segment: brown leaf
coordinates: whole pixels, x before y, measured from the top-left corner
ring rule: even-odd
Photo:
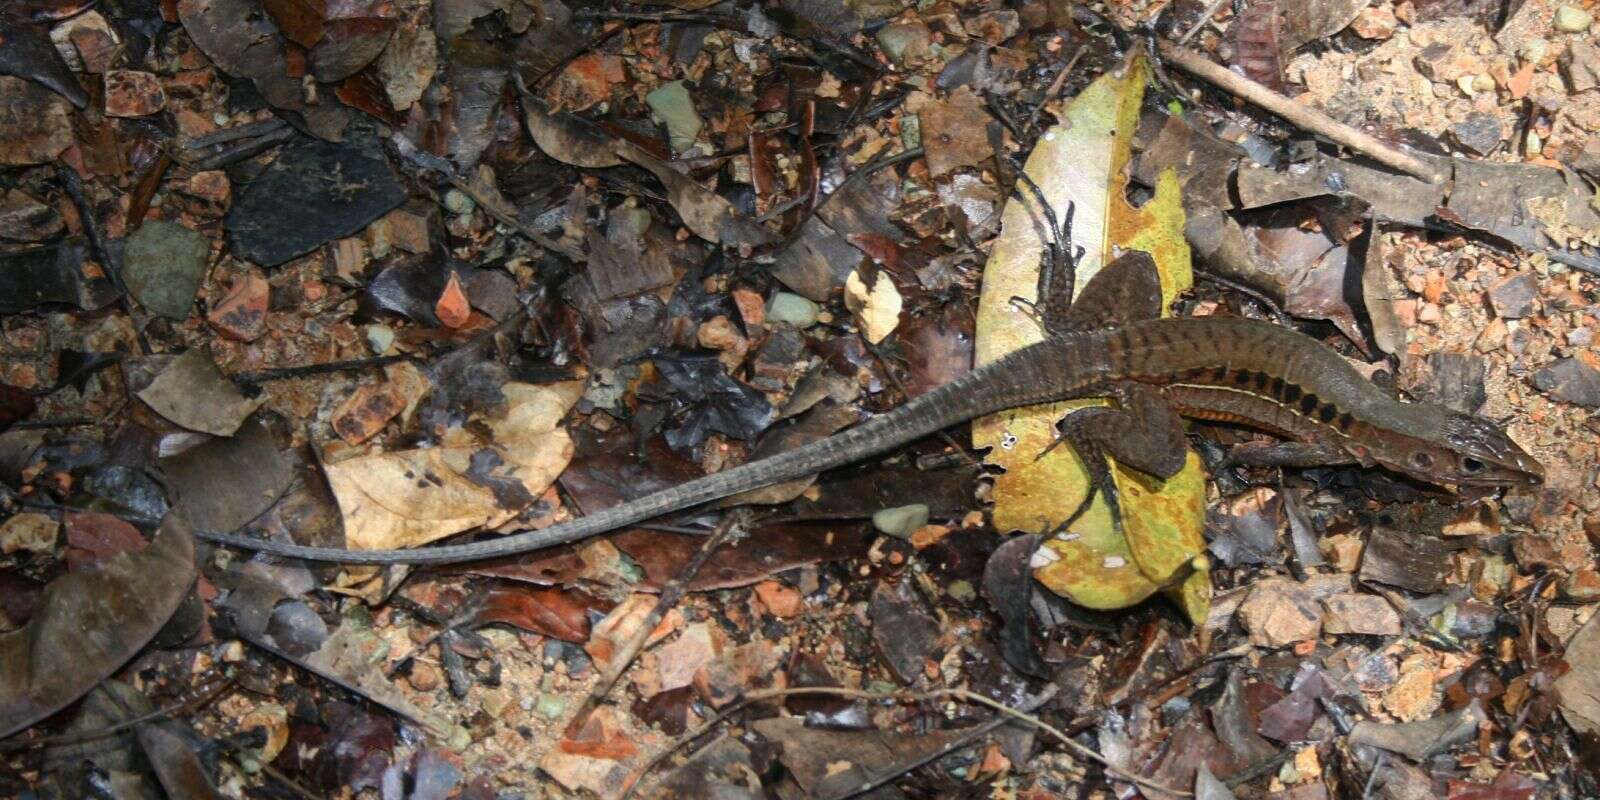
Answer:
[[[0,636],[0,738],[4,738],[43,719],[78,698],[114,672],[142,648],[169,619],[188,594],[196,575],[193,539],[185,523],[170,515],[150,545],[140,552],[124,552],[108,559],[98,571],[67,574],[48,585],[40,606],[26,627]]]
[[[598,607],[609,611],[608,605],[582,592],[551,588],[516,586],[496,587],[488,593],[475,620],[477,625],[501,623],[569,642],[580,644],[588,640],[590,632],[588,609]]]
[[[994,156],[987,133],[987,125],[993,119],[984,107],[983,100],[969,87],[963,86],[944,100],[927,103],[918,113],[929,175],[936,178],[963,167],[974,166]]]
[[[139,552],[149,544],[133,525],[111,515],[94,512],[77,512],[66,515],[66,539],[68,546],[66,560],[69,571],[78,572],[95,568],[123,552]]]
[[[232,436],[247,417],[266,400],[265,394],[253,399],[245,397],[238,387],[224,376],[202,348],[194,348],[170,360],[137,396],[161,416],[182,427],[219,436]]]
[[[612,138],[602,129],[585,119],[566,112],[551,113],[540,99],[528,97],[524,99],[525,120],[531,136],[541,151],[558,161],[580,167],[597,168],[616,166],[624,162],[615,152]]]
[[[325,3],[320,0],[262,0],[262,6],[267,15],[289,41],[308,49],[312,48],[323,38],[326,19]]]

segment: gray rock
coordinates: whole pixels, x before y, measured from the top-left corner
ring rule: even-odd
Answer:
[[[1500,280],[1490,286],[1488,290],[1489,299],[1497,316],[1506,319],[1521,319],[1530,316],[1534,310],[1534,302],[1539,294],[1539,281],[1537,275],[1530,271],[1516,273]]]
[[[1588,408],[1600,408],[1600,366],[1584,358],[1568,358],[1557,362],[1536,373],[1532,379],[1535,387],[1558,400]]]
[[[203,235],[178,223],[163,221],[147,221],[126,240],[124,252],[124,278],[133,297],[150,312],[175,320],[185,320],[193,310],[194,300],[210,257],[210,243]]]
[[[1497,116],[1486,112],[1473,112],[1460,122],[1451,126],[1450,131],[1452,136],[1461,147],[1475,154],[1484,155],[1494,150],[1503,139],[1503,128]]]
[[[932,34],[928,27],[920,21],[891,23],[880,29],[876,37],[880,48],[895,65],[904,67],[910,64],[918,63],[927,58],[931,51]]]

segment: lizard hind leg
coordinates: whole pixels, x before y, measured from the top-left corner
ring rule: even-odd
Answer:
[[[1161,479],[1171,478],[1183,468],[1187,457],[1187,444],[1181,419],[1158,390],[1146,385],[1128,382],[1115,385],[1111,393],[1118,406],[1082,408],[1069,414],[1058,423],[1060,440],[1071,444],[1080,457],[1089,476],[1090,491],[1069,519],[1068,524],[1086,511],[1096,492],[1104,496],[1117,529],[1121,529],[1120,503],[1107,456],[1115,458],[1119,463]]]

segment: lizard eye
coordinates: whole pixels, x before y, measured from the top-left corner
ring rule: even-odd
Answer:
[[[1413,467],[1420,469],[1427,469],[1432,465],[1433,461],[1432,457],[1427,452],[1416,452],[1410,458],[1410,462]]]
[[[1463,472],[1467,474],[1476,474],[1486,470],[1486,465],[1478,459],[1471,457],[1465,457],[1460,461],[1460,466]]]

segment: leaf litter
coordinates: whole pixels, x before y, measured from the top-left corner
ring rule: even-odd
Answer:
[[[448,571],[336,571],[203,548],[195,591],[126,631],[117,664],[79,671],[50,698],[68,705],[4,743],[0,793],[86,794],[90,779],[177,796],[280,791],[265,763],[318,796],[402,786],[414,797],[513,791],[612,796],[641,773],[646,793],[827,795],[870,779],[915,796],[1058,793],[1062,784],[1127,787],[1116,769],[1205,796],[1316,798],[1365,789],[1392,797],[1493,798],[1592,794],[1589,665],[1600,582],[1594,561],[1594,282],[1592,34],[1580,3],[1357,3],[1332,0],[1225,8],[1090,8],[791,4],[727,14],[697,2],[638,16],[559,3],[445,2],[407,6],[214,2],[88,11],[72,1],[8,6],[0,120],[0,311],[4,318],[0,623],[14,637],[51,618],[56,587],[160,547],[140,533],[170,508],[193,524],[321,545],[369,535],[381,545],[544,526],[824,435],[968,370],[979,287],[1000,287],[1001,218],[1034,202],[1009,161],[1082,136],[1073,235],[1097,265],[1121,246],[1153,250],[1175,313],[1270,317],[1342,348],[1379,385],[1502,420],[1551,470],[1544,488],[1456,499],[1356,468],[1278,470],[1225,464],[1216,445],[1255,441],[1230,427],[1196,423],[1182,526],[1135,480],[1126,536],[1081,575],[1047,563],[1037,576],[1083,601],[1119,606],[1187,577],[1177,597],[1091,614],[1035,580],[1034,516],[1071,503],[1066,480],[1028,502],[985,480],[957,433],[739,501],[777,505],[707,556],[698,534],[728,503],[551,553]],[[1422,158],[1446,179],[1436,184],[1397,175],[1283,120],[1252,114],[1165,64],[1140,101],[1123,101],[1115,152],[1080,117],[1098,75],[1128,75],[1113,29],[1137,21],[1227,63]],[[94,769],[38,768],[18,746],[170,705],[184,721],[145,723]],[[937,693],[965,686],[1098,744],[1112,768],[1075,760],[1046,732]],[[645,761],[723,710],[746,732],[647,770]],[[739,695],[779,685],[864,696],[792,696],[739,707]],[[1144,582],[1094,601],[1110,555]],[[612,668],[628,666],[599,708],[571,719]],[[1032,295],[1021,274],[997,299]],[[364,114],[395,133],[379,143]]]

